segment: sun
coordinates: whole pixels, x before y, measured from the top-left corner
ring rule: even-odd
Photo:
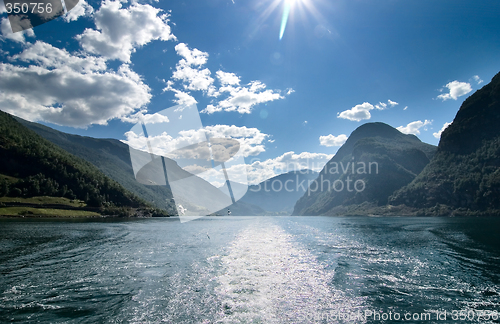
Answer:
[[[282,0],[283,4],[283,11],[280,29],[279,39],[282,39],[286,28],[289,16],[296,10],[302,13],[308,12],[313,14],[317,18],[321,16],[314,6],[311,0]]]

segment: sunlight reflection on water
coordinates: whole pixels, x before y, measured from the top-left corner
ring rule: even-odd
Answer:
[[[364,303],[362,298],[347,298],[344,293],[328,286],[333,277],[331,273],[323,271],[324,266],[317,262],[316,258],[306,250],[292,241],[292,236],[288,234],[279,226],[270,224],[266,226],[252,226],[244,230],[232,244],[229,249],[229,254],[223,257],[224,273],[218,279],[220,286],[216,289],[223,302],[223,309],[225,316],[222,323],[248,322],[255,321],[265,323],[279,323],[288,322],[299,319],[305,320],[309,316],[313,316],[319,312],[354,312]]]

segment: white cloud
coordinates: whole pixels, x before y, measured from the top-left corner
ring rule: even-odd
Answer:
[[[392,107],[397,106],[395,105],[399,105],[400,104],[396,102],[389,99],[388,102],[388,104]]]
[[[130,62],[130,56],[137,48],[145,45],[154,40],[173,40],[177,38],[172,34],[169,24],[168,14],[158,15],[162,11],[147,4],[145,5],[135,3],[123,10],[121,1],[113,1],[105,0],[98,11],[94,15],[94,19],[97,30],[91,29],[87,29],[80,35],[76,37],[79,41],[83,49],[90,53],[101,55],[109,59],[118,59],[124,62]]]
[[[328,147],[337,146],[341,146],[346,142],[348,138],[347,135],[343,134],[336,136],[330,134],[326,136],[321,136],[319,137],[320,145]]]
[[[29,47],[19,54],[13,56],[12,59],[27,62],[33,62],[44,68],[54,68],[59,69],[68,68],[74,71],[80,72],[103,71],[107,68],[105,59],[99,57],[80,55],[72,55],[64,49],[55,48],[51,45],[38,40],[37,42]]]
[[[406,106],[402,109],[405,110],[409,109],[408,108],[408,106]]]
[[[143,122],[141,123],[148,124],[153,124],[170,122],[170,121],[167,116],[162,115],[158,113],[151,114],[147,114],[146,110],[143,110],[129,116],[121,117],[122,122],[136,123]]]
[[[333,156],[328,154],[304,152],[297,154],[292,151],[272,159],[261,161],[256,158],[250,161],[250,163],[247,168],[247,173],[249,184],[257,184],[263,181],[280,174],[292,171],[307,169],[313,170],[319,172],[324,166]]]
[[[183,106],[190,106],[197,103],[197,102],[194,97],[190,95],[191,94],[179,90],[173,89],[172,90],[175,94],[173,95],[177,98],[173,101],[177,104]]]
[[[209,56],[207,52],[203,52],[197,49],[190,50],[188,46],[184,43],[180,43],[174,47],[178,55],[182,56],[184,58],[178,63],[182,65],[195,66],[200,66],[206,64]]]
[[[236,139],[240,142],[240,154],[246,157],[250,156],[254,156],[266,151],[263,143],[265,139],[269,138],[269,135],[261,132],[256,128],[238,127],[234,125],[230,126],[226,125],[217,125],[213,126],[206,126],[204,129],[208,138],[216,137],[220,137]]]
[[[219,89],[220,94],[228,93],[229,95],[226,99],[219,101],[216,106],[212,105],[209,105],[201,112],[209,114],[220,111],[236,111],[241,114],[250,114],[255,105],[272,101],[285,98],[280,93],[269,89],[265,90],[266,86],[265,84],[259,81],[253,81],[245,86],[224,86]]]
[[[216,76],[222,86],[217,89],[214,85],[214,80],[211,76],[211,71],[207,68],[203,68],[203,65],[207,63],[209,54],[196,49],[190,49],[185,43],[181,43],[175,46],[176,51],[182,58],[177,64],[171,80],[168,81],[164,91],[172,91],[176,93],[176,97],[181,96],[180,90],[174,88],[175,81],[182,82],[184,90],[195,91],[203,91],[203,93],[210,97],[216,98],[220,96],[225,96],[225,98],[217,101],[214,101],[201,111],[210,114],[222,111],[236,111],[241,114],[250,113],[255,105],[272,101],[284,98],[279,91],[267,89],[265,84],[259,81],[253,81],[243,86],[240,86],[240,77],[234,73],[226,72],[220,70],[216,72]],[[287,89],[287,94],[294,93],[293,89]]]
[[[187,147],[193,143],[198,143],[207,138],[229,138],[238,140],[240,147],[239,154],[247,158],[247,164],[226,164],[227,172],[231,174],[247,174],[247,179],[241,179],[242,183],[247,180],[251,184],[257,184],[267,179],[286,172],[307,169],[320,171],[333,156],[333,154],[327,154],[303,152],[299,154],[288,152],[275,158],[262,161],[255,156],[265,151],[264,142],[269,141],[269,135],[263,133],[255,128],[241,127],[225,125],[217,125],[213,126],[207,126],[202,129],[195,130],[181,131],[177,134],[169,134],[165,132],[155,136],[149,136],[147,140],[142,133],[138,135],[132,131],[125,133],[126,138],[123,142],[137,149],[148,152],[148,140],[155,154],[166,156],[172,151]],[[215,185],[216,179],[220,179],[217,175],[217,171],[202,165],[189,165],[190,171],[205,172],[198,175]],[[206,158],[207,154],[200,150],[194,149],[187,151],[190,155],[182,154],[186,158]]]
[[[172,79],[176,80],[180,80],[184,82],[184,89],[188,90],[199,91],[207,91],[214,86],[212,86],[214,79],[210,77],[211,73],[209,69],[206,68],[202,70],[193,68],[189,66],[185,66],[177,69],[173,74]]]
[[[31,28],[19,32],[13,33],[11,27],[9,20],[9,18],[5,17],[1,19],[0,25],[0,29],[1,33],[0,40],[4,41],[6,39],[21,43],[26,43],[25,36],[30,37],[35,37],[35,34]]]
[[[353,121],[357,121],[366,120],[371,118],[370,110],[374,110],[374,106],[367,102],[362,103],[364,104],[359,104],[355,106],[348,110],[342,111],[340,114],[339,112],[337,118],[341,118],[346,119]]]
[[[433,122],[432,121],[426,120],[423,122],[419,120],[410,123],[406,126],[400,126],[396,128],[401,132],[405,134],[409,134],[418,135],[420,134],[420,130],[423,126],[425,131],[426,130],[425,126],[429,125]]]
[[[442,136],[441,135],[446,128],[452,123],[448,123],[448,122],[444,124],[442,128],[438,132],[434,133],[433,134],[434,137],[438,139]]]
[[[397,105],[399,105],[400,104],[396,102],[389,99],[387,103],[379,102],[379,104],[377,104],[376,103],[375,108],[379,110],[384,110],[388,108],[388,106],[392,108],[393,107]]]
[[[208,53],[195,49],[191,50],[186,44],[180,43],[175,46],[176,53],[183,58],[176,64],[176,68],[172,76],[172,80],[167,81],[167,86],[163,91],[172,91],[176,93],[176,97],[182,96],[177,89],[173,88],[174,82],[173,80],[182,82],[184,90],[201,91],[210,96],[216,97],[218,94],[214,85],[213,86],[214,80],[211,76],[211,71],[207,68],[202,69],[202,66],[208,61]]]
[[[471,78],[476,82],[477,82],[478,85],[484,82],[478,75],[475,75]]]
[[[154,153],[159,155],[168,156],[169,152],[191,145],[193,143],[198,143],[203,141],[207,138],[229,138],[237,140],[240,146],[239,154],[245,157],[255,156],[265,151],[264,141],[270,136],[261,132],[256,128],[252,128],[223,125],[216,125],[214,126],[207,126],[202,129],[182,131],[177,134],[170,134],[164,132],[156,136],[150,136],[146,139],[143,134],[137,134],[131,131],[125,133],[126,143],[132,147],[144,151],[148,151],[148,141],[154,149]]]
[[[202,113],[213,114],[211,113],[219,112],[223,110],[221,107],[217,107],[213,105],[207,105],[207,107],[201,111]]]
[[[441,99],[444,101],[449,99],[453,99],[456,100],[461,96],[465,95],[472,91],[472,87],[471,87],[470,83],[456,81],[449,82],[445,87],[449,89],[449,93],[445,93],[440,95],[436,98]]]
[[[12,58],[12,60],[39,63],[27,67],[17,66],[10,64],[0,63],[0,106],[2,110],[32,121],[42,120],[56,124],[77,127],[85,127],[92,124],[105,125],[110,119],[127,117],[146,105],[151,98],[150,89],[134,71],[126,64],[121,65],[117,71],[107,70],[102,58],[81,55],[77,56],[42,42],[38,42]]]
[[[78,4],[73,8],[61,17],[67,22],[75,21],[77,20],[81,17],[88,17],[92,15],[94,11],[93,7],[88,4],[85,0],[79,0]]]
[[[232,73],[224,72],[220,70],[216,72],[217,77],[222,85],[239,85],[240,81],[240,77],[239,77],[234,73]]]
[[[154,154],[160,155],[175,159],[184,169],[190,172],[195,172],[199,176],[215,185],[221,179],[220,172],[212,168],[210,161],[212,157],[216,160],[227,161],[226,165],[227,173],[235,175],[242,175],[238,181],[244,183],[248,182],[245,176],[247,165],[239,162],[238,159],[234,160],[229,158],[238,152],[239,157],[247,157],[257,155],[265,151],[264,144],[269,135],[265,134],[254,128],[241,127],[225,125],[216,125],[214,126],[207,126],[201,129],[194,129],[170,134],[164,132],[155,136],[150,135],[147,139],[142,132],[139,134],[130,131],[124,134],[126,138],[123,142],[136,149],[148,152],[150,146]],[[204,142],[206,138],[228,138],[236,140],[240,146],[231,146],[230,142],[226,144],[218,145],[216,141],[211,141],[211,153],[207,146],[200,145],[194,146],[191,144]]]
[[[167,80],[167,87],[164,88],[163,91],[170,91],[174,92],[174,95],[176,99],[172,100],[177,104],[183,106],[190,106],[197,103],[197,102],[194,97],[191,96],[189,92],[186,92],[173,88],[173,82],[169,80],[168,82]]]

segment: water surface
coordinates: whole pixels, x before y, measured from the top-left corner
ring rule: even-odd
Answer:
[[[83,323],[328,323],[334,322],[359,323],[381,322],[369,312],[379,316],[432,314],[431,322],[500,322],[494,312],[500,312],[500,219],[488,218],[252,217],[207,217],[181,224],[176,218],[118,221],[84,221],[0,220],[0,322]],[[459,310],[471,320],[459,321]]]

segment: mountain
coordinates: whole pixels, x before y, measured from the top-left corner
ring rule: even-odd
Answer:
[[[129,146],[116,139],[100,139],[64,133],[40,124],[27,121],[17,117],[14,117],[17,121],[59,147],[72,154],[91,163],[106,175],[118,183],[131,192],[154,205],[155,207],[167,210],[171,213],[176,213],[171,199],[173,194],[167,186],[160,186],[146,185],[139,182],[135,178],[131,162]]]
[[[396,192],[389,200],[390,205],[403,205],[415,209],[414,213],[428,215],[500,215],[500,72],[486,85],[464,101],[450,126],[445,129],[441,136],[436,155],[421,173],[408,185]]]
[[[421,142],[415,135],[407,135],[384,123],[367,123],[354,130],[345,143],[325,166],[316,179],[309,187],[307,191],[297,202],[294,208],[293,215],[325,215],[360,214],[366,213],[373,207],[386,205],[389,197],[394,191],[408,184],[423,170],[435,153],[437,147]]]
[[[119,184],[106,176],[90,163],[72,155],[56,145],[46,140],[31,130],[22,125],[7,113],[0,112],[0,173],[2,177],[1,192],[2,196],[19,197],[30,197],[39,196],[62,197],[81,200],[89,207],[99,208],[116,207],[143,208],[150,207],[146,202],[124,188]]]
[[[238,183],[231,183],[232,191],[239,191],[246,190],[245,195],[235,203],[217,212],[218,215],[227,215],[227,210],[231,210],[231,215],[236,216],[250,216],[254,215],[258,216],[269,215],[290,215],[296,202],[304,193],[307,190],[309,183],[317,177],[318,173],[312,170],[304,169],[305,170],[293,171],[273,177],[262,182],[257,185],[250,185],[247,190],[245,185]]]
[[[256,185],[249,186],[247,193],[243,197],[240,201],[258,206],[263,209],[270,212],[280,212],[291,213],[296,202],[306,191],[310,182],[314,180],[318,176],[318,172],[306,169],[303,170],[293,171],[270,178]]]

